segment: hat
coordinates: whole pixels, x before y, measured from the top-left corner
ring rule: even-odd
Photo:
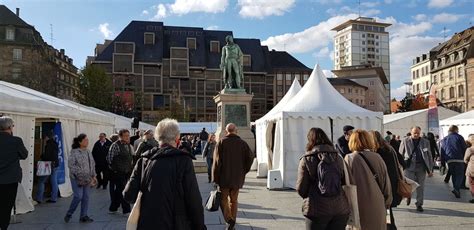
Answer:
[[[388,135],[392,135],[393,134],[389,131],[386,131],[387,136]]]
[[[343,131],[346,132],[350,131],[354,129],[354,127],[349,125],[347,125],[343,127]]]
[[[149,129],[150,130],[146,130],[144,134],[146,135],[149,134],[153,134],[153,130]]]

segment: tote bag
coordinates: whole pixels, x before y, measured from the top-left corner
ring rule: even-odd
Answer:
[[[38,161],[37,164],[37,170],[36,175],[39,176],[47,176],[51,175],[51,161]]]
[[[352,185],[349,178],[347,163],[344,160],[344,171],[345,185],[343,185],[343,189],[348,200],[349,204],[351,208],[351,212],[348,219],[347,226],[352,227],[352,229],[360,229],[361,227],[359,212],[358,204],[357,189],[356,185]]]
[[[139,192],[135,203],[128,218],[126,226],[126,230],[137,230],[140,213],[141,202],[142,192]]]
[[[221,192],[217,190],[213,191],[211,191],[206,203],[206,207],[205,205],[206,210],[210,212],[214,212],[219,210],[219,206],[221,201]]]

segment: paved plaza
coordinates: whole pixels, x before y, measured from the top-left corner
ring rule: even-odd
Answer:
[[[270,191],[266,189],[266,179],[256,179],[256,172],[250,172],[247,177],[246,183],[239,196],[238,229],[304,229],[304,220],[301,214],[301,200],[294,190],[278,191]],[[404,202],[394,212],[399,229],[440,229],[472,230],[474,226],[474,205],[467,202],[471,197],[467,190],[462,190],[462,199],[455,199],[451,193],[449,187],[436,172],[435,177],[427,180],[425,199],[425,213],[416,213],[413,203],[409,208]],[[17,219],[22,223],[11,225],[11,230],[46,229],[50,230],[69,229],[85,229],[89,230],[104,229],[116,230],[125,229],[126,217],[108,214],[109,198],[108,191],[94,189],[91,196],[90,209],[90,215],[96,222],[89,224],[82,224],[78,222],[79,208],[68,225],[64,223],[63,218],[72,198],[61,198],[57,204],[44,204],[37,206],[34,212],[18,216]],[[205,221],[208,229],[224,229],[225,225],[222,216],[220,212],[205,212]],[[204,201],[212,187],[207,181],[207,174],[198,174],[197,176],[202,196]]]

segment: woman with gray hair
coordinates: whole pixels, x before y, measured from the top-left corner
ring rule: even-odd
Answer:
[[[124,199],[131,203],[135,202],[140,191],[142,193],[141,200],[140,214],[137,229],[156,229],[158,225],[163,229],[205,229],[202,201],[197,181],[192,160],[196,158],[191,154],[177,149],[177,142],[180,136],[179,126],[176,120],[167,118],[159,122],[155,130],[155,139],[159,141],[159,146],[154,148],[142,155],[135,167],[124,191]]]
[[[22,179],[22,170],[20,166],[20,160],[25,160],[29,154],[20,137],[13,136],[13,132],[14,122],[12,118],[5,116],[0,118],[0,149],[2,149],[0,156],[0,190],[2,194],[0,197],[0,229],[7,229],[10,222],[11,212],[16,200],[18,185]]]

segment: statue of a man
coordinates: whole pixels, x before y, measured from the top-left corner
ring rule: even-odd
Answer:
[[[227,35],[225,39],[227,44],[222,48],[222,52],[220,68],[223,72],[223,76],[224,84],[226,89],[242,89],[241,83],[243,78],[243,54],[239,46],[235,44],[231,35]]]

